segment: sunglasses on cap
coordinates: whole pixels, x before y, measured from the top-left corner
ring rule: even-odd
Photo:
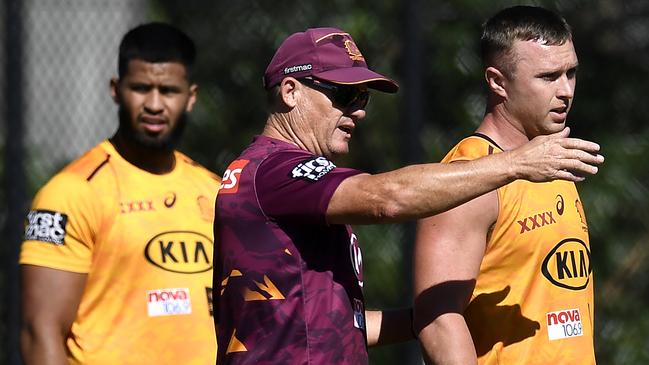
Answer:
[[[299,81],[309,87],[321,90],[324,90],[335,106],[339,107],[345,110],[355,110],[364,109],[367,105],[369,101],[370,95],[368,90],[359,88],[358,86],[337,84],[331,83],[308,76],[309,77],[298,78]]]

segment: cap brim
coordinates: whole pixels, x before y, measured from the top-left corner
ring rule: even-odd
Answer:
[[[342,68],[316,73],[313,74],[314,77],[335,83],[342,84],[348,84],[353,85],[365,83],[370,88],[389,93],[396,93],[399,87],[396,82],[382,75],[363,67],[350,67],[348,68]]]

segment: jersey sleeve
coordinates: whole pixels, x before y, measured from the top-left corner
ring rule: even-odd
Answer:
[[[480,138],[474,137],[468,137],[461,141],[452,149],[446,155],[441,162],[446,163],[460,161],[468,161],[477,159],[491,154],[500,152],[500,150],[496,148],[486,141]]]
[[[100,212],[98,199],[85,179],[79,177],[72,174],[63,172],[53,178],[39,191],[34,199],[32,206],[25,220],[24,240],[22,244],[19,263],[40,266],[80,273],[88,273],[90,268],[94,243],[100,223]]]
[[[287,220],[312,224],[326,224],[326,213],[330,199],[341,182],[348,177],[361,173],[361,171],[347,168],[340,168],[323,156],[317,156],[301,151],[283,151],[272,154],[260,164],[255,177],[255,188],[260,206],[266,216],[277,221]]]

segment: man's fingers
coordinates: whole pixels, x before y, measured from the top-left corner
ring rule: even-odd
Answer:
[[[553,134],[535,137],[530,143],[515,151],[520,153],[519,157],[530,169],[527,175],[523,174],[523,178],[536,182],[560,179],[576,182],[583,181],[585,176],[593,175],[598,172],[597,166],[604,162],[604,158],[600,153],[600,145],[593,142],[576,138],[566,138],[570,132],[570,128],[566,128],[561,131]]]
[[[576,138],[566,138],[559,140],[562,147],[570,149],[576,149],[584,151],[591,153],[597,153],[600,149],[600,145],[596,143]]]
[[[593,153],[586,152],[582,150],[577,149],[571,150],[573,149],[568,149],[566,153],[566,157],[571,159],[575,159],[591,165],[598,165],[604,163],[604,158],[602,155]]]
[[[598,167],[585,163],[581,161],[572,159],[573,160],[565,160],[565,167],[562,167],[561,171],[566,171],[576,175],[595,175],[598,171]]]
[[[559,170],[556,174],[556,178],[558,179],[570,181],[575,182],[579,182],[584,180],[586,179],[582,176],[573,174],[572,172],[565,170]]]

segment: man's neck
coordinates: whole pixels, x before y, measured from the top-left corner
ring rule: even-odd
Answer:
[[[151,173],[161,175],[171,172],[175,166],[175,156],[173,150],[151,148],[140,145],[128,139],[119,133],[118,133],[109,140],[120,155],[131,164],[141,169]]]
[[[317,153],[314,147],[313,138],[309,139],[308,134],[301,131],[297,121],[291,121],[291,115],[288,113],[273,113],[268,118],[262,134],[263,135],[287,142],[296,146],[302,149],[313,153]]]
[[[530,140],[520,128],[520,124],[512,117],[499,108],[497,107],[488,110],[485,115],[482,122],[476,131],[478,133],[484,134],[492,139],[504,150],[512,150],[524,144]]]

